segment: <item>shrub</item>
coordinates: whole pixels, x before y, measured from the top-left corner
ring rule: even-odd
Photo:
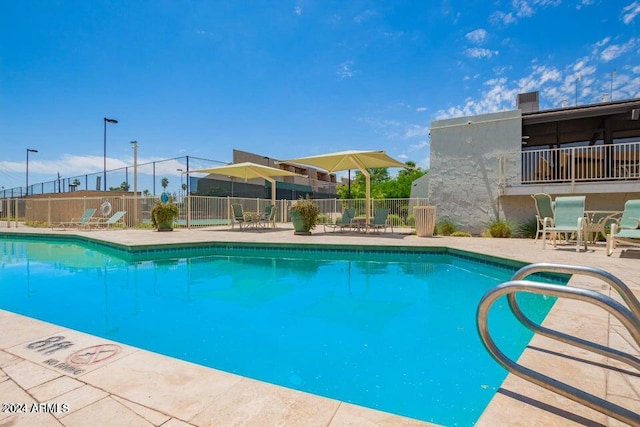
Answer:
[[[318,215],[318,223],[323,224],[331,223],[331,221],[328,215],[326,214],[322,214]]]
[[[414,227],[415,227],[415,219],[413,214],[410,214],[407,218],[406,222],[407,226]]]
[[[467,232],[463,231],[456,231],[450,234],[451,237],[471,237],[471,234]]]
[[[490,236],[496,238],[510,238],[512,231],[512,227],[506,221],[498,220],[500,221],[495,221],[489,224],[488,231]]]
[[[524,223],[520,224],[518,228],[518,233],[521,237],[528,238],[535,238],[537,227],[537,219],[533,219],[529,220]]]
[[[318,223],[320,212],[318,207],[307,194],[306,198],[301,198],[291,207],[291,211],[296,212],[301,216],[304,223],[304,227],[307,232],[314,229]]]
[[[439,234],[443,236],[448,236],[455,232],[456,231],[456,227],[454,223],[449,219],[446,219],[439,221],[436,226],[438,233]]]
[[[388,222],[389,222],[395,227],[401,227],[405,226],[405,224],[403,220],[399,215],[393,214],[389,214],[387,218]]]

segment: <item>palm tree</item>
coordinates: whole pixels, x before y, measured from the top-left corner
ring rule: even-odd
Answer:
[[[163,191],[167,192],[166,191],[166,187],[168,186],[169,182],[168,178],[164,177],[161,180],[161,186],[163,187]]]

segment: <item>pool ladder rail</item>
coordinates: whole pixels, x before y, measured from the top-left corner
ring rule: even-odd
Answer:
[[[538,263],[526,266],[517,271],[510,281],[501,284],[491,290],[481,299],[477,311],[477,325],[481,340],[488,351],[496,361],[511,373],[613,418],[634,426],[640,426],[640,414],[632,411],[514,362],[501,352],[491,337],[488,327],[488,314],[492,306],[501,296],[506,295],[511,310],[516,318],[525,326],[537,334],[599,354],[626,364],[640,371],[640,359],[630,354],[542,326],[532,321],[521,311],[515,298],[518,292],[532,293],[576,300],[593,304],[603,309],[620,321],[630,334],[636,344],[640,349],[640,303],[626,284],[613,275],[603,270],[590,267],[543,263]],[[605,282],[618,292],[626,306],[610,297],[598,292],[567,285],[559,285],[523,280],[528,276],[538,272],[573,274],[589,276],[600,279]]]

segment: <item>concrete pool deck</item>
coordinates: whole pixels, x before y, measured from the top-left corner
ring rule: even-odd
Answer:
[[[429,425],[423,422],[265,383],[207,368],[0,310],[0,404],[20,404],[0,413],[0,425],[23,426],[146,425],[150,426],[269,425],[368,426]],[[161,233],[146,230],[106,231],[55,231],[25,227],[0,229],[0,233],[10,232],[78,235],[125,245],[180,244],[217,241],[224,242],[309,243],[333,245],[416,246],[442,246],[528,262],[549,262],[597,267],[616,275],[640,297],[640,251],[616,250],[612,257],[605,257],[603,244],[589,247],[587,252],[575,253],[575,246],[548,246],[543,252],[541,241],[518,239],[463,238],[440,237],[426,238],[403,234],[324,233],[321,228],[309,236],[295,236],[290,228],[279,224],[279,230],[241,231],[222,227]],[[535,335],[518,362],[636,412],[640,412],[640,373],[629,366]],[[476,424],[482,426],[513,425],[624,425],[615,420],[510,374]],[[624,328],[604,311],[587,304],[564,299],[556,302],[543,325],[639,356],[640,352]],[[614,292],[604,282],[585,276],[573,276],[569,284],[598,291],[613,297]]]

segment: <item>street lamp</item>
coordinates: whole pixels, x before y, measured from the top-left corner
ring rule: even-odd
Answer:
[[[117,124],[119,122],[115,119],[111,119],[111,118],[104,117],[104,155],[103,159],[104,167],[103,171],[104,191],[108,190],[107,189],[106,176],[106,138],[107,132],[106,134],[107,123]]]
[[[610,91],[610,101],[613,101],[613,85],[614,77],[617,75],[616,70],[613,70],[611,74]]]
[[[183,173],[182,175],[183,169],[181,168],[177,168],[176,171],[180,172],[181,183],[180,190],[181,195],[183,192]]]
[[[29,178],[28,180],[29,166],[29,153],[31,152],[36,153],[39,151],[35,149],[31,149],[27,148],[26,151],[26,186],[25,197],[28,196]]]

